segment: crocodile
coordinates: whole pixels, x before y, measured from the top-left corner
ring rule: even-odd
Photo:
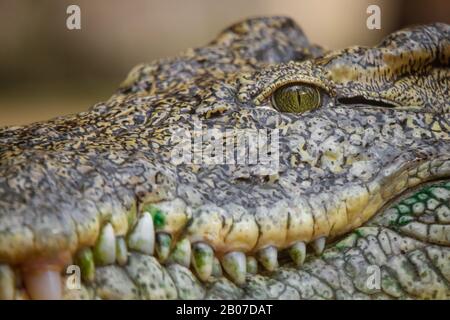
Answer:
[[[356,46],[331,52],[311,42],[291,18],[278,17],[255,17],[232,25],[206,46],[188,50],[176,56],[136,66],[110,98],[91,107],[88,111],[22,126],[0,128],[0,299],[450,299],[450,26],[442,23],[411,27],[390,34],[375,47]]]

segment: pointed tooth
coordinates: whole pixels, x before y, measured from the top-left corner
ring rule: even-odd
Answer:
[[[294,244],[289,250],[289,254],[292,259],[297,266],[301,266],[303,263],[305,259],[306,255],[306,246],[304,242],[299,241]]]
[[[144,212],[142,216],[138,221],[128,238],[128,246],[130,249],[138,251],[149,255],[153,255],[154,250],[155,238],[153,219],[150,213]]]
[[[270,246],[260,250],[257,255],[257,257],[260,263],[269,271],[273,271],[277,269],[278,267],[277,253],[277,248],[273,246]]]
[[[91,249],[89,248],[84,248],[77,252],[75,259],[75,263],[79,266],[81,271],[81,275],[84,281],[91,283],[94,281],[95,277],[95,268],[94,257]]]
[[[236,284],[241,285],[245,283],[246,279],[247,265],[245,253],[236,251],[237,252],[230,252],[223,256],[222,261],[222,265],[225,271]]]
[[[102,229],[96,243],[94,247],[93,253],[94,255],[95,263],[99,265],[104,265],[113,264],[116,259],[116,242],[114,230],[111,223],[107,223]]]
[[[317,255],[318,255],[322,254],[323,250],[324,250],[326,241],[326,237],[321,237],[316,239],[311,243],[311,244],[313,248]]]
[[[158,257],[161,262],[165,262],[167,259],[169,255],[171,247],[172,241],[171,237],[168,233],[158,232],[156,235],[156,246],[155,246]]]
[[[212,276],[216,277],[218,278],[223,276],[222,267],[218,258],[216,257],[214,257],[212,269]]]
[[[191,260],[191,244],[189,240],[185,238],[176,243],[173,251],[171,255],[170,256],[170,261],[176,263],[177,263],[186,267],[189,268]]]
[[[247,260],[246,267],[247,273],[252,274],[256,274],[258,271],[258,265],[257,261],[254,257],[250,256],[246,258],[248,259]]]
[[[50,268],[41,268],[33,270],[29,270],[25,272],[24,276],[24,280],[25,286],[29,295],[31,299],[36,300],[60,300],[62,297],[62,283],[60,273],[56,268],[48,267]]]
[[[127,248],[125,239],[122,237],[118,237],[116,240],[116,260],[119,265],[122,266],[126,265],[128,258],[128,250]]]
[[[0,300],[10,300],[14,299],[15,291],[15,275],[13,269],[8,265],[4,264],[0,264]]]
[[[192,263],[195,269],[200,280],[204,281],[208,280],[212,273],[213,266],[214,260],[214,253],[212,248],[208,245],[204,243],[194,243],[192,249]]]

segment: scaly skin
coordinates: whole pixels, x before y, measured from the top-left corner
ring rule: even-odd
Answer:
[[[232,26],[208,46],[188,51],[175,58],[162,60],[136,67],[109,101],[95,105],[87,112],[21,127],[0,129],[0,258],[3,270],[13,270],[18,278],[35,259],[48,260],[67,252],[83,268],[82,290],[64,290],[64,298],[121,298],[132,299],[179,298],[327,298],[429,298],[448,299],[450,295],[450,154],[449,92],[450,26],[442,24],[417,27],[392,34],[376,48],[355,47],[328,53],[310,44],[299,28],[289,18],[254,18]],[[264,164],[243,164],[173,163],[173,151],[179,146],[176,133],[181,129],[192,130],[199,120],[207,128],[235,137],[244,129],[279,129],[279,166],[266,173]],[[321,107],[302,113],[284,113],[276,110],[270,101],[274,90],[288,83],[308,84],[321,89]],[[247,273],[246,278],[234,277],[224,261],[231,252],[234,261],[255,261],[250,257],[272,261],[255,274]],[[316,248],[318,256],[308,255],[303,265],[289,262],[284,251],[294,245],[307,243]],[[181,244],[192,245],[193,255],[190,269],[189,262],[168,254]],[[12,298],[28,297],[20,280],[16,286]],[[268,248],[279,255],[279,269],[270,258]],[[368,285],[375,275],[380,275],[380,287]],[[213,269],[213,254],[223,263],[225,273],[217,262]],[[211,148],[211,140],[202,143],[203,153]],[[319,242],[327,238],[327,249],[322,253]],[[157,233],[156,250],[153,241],[152,224]],[[2,276],[0,282],[4,287],[10,277]],[[256,157],[255,151],[247,147],[246,151]]]

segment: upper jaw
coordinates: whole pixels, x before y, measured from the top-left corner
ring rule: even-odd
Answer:
[[[83,151],[47,151],[34,148],[23,152],[9,164],[2,166],[0,180],[0,218],[1,236],[0,260],[18,265],[31,256],[51,255],[64,249],[72,253],[83,247],[94,246],[103,225],[111,223],[117,236],[126,236],[148,204],[160,204],[167,209],[167,225],[160,230],[176,237],[186,236],[193,242],[204,241],[218,252],[225,253],[238,250],[253,253],[268,246],[284,249],[297,241],[309,242],[324,237],[335,237],[360,225],[368,219],[391,198],[406,189],[428,180],[448,175],[448,143],[432,135],[426,142],[415,138],[415,132],[430,132],[424,119],[429,115],[404,111],[387,110],[381,113],[376,109],[338,106],[334,108],[324,108],[299,116],[274,117],[270,130],[277,130],[279,144],[276,170],[269,170],[269,174],[258,174],[258,165],[239,163],[210,165],[185,163],[174,165],[169,157],[172,145],[166,146],[159,141],[158,153],[127,148],[126,141],[117,137],[109,152],[96,153],[97,144],[87,144]],[[223,129],[243,118],[252,119],[233,133],[261,127],[273,113],[254,106],[248,106],[226,115],[230,121],[204,121],[205,129]],[[398,124],[410,119],[419,125],[403,129]],[[435,121],[443,121],[442,116],[433,114]],[[209,146],[207,141],[201,148]]]

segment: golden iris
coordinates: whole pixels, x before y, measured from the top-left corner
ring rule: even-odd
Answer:
[[[321,101],[320,94],[319,90],[315,87],[309,85],[303,84],[289,84],[275,90],[272,96],[272,101],[276,109],[282,112],[297,113],[301,113],[310,110],[314,109],[320,106]]]

